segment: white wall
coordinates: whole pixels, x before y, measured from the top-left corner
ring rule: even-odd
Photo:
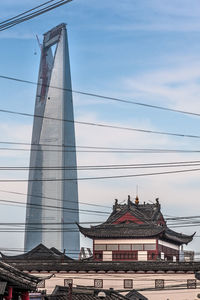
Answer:
[[[142,294],[146,296],[150,300],[192,300],[197,299],[196,295],[200,292],[200,284],[197,280],[197,289],[187,289],[186,285],[187,283],[187,279],[194,279],[194,274],[153,274],[155,273],[147,274],[141,274],[130,272],[129,274],[120,272],[113,272],[112,274],[104,273],[103,274],[92,271],[89,274],[83,271],[79,273],[73,272],[68,273],[66,272],[62,272],[58,273],[54,272],[55,275],[51,278],[46,280],[46,285],[47,293],[51,293],[55,286],[56,285],[64,285],[64,279],[73,279],[73,286],[79,285],[90,286],[94,286],[94,279],[103,279],[103,288],[107,289],[111,288],[118,289],[124,289],[124,279],[133,279],[133,288],[137,290],[148,288],[154,289],[153,291],[141,291]],[[177,285],[185,285],[185,289],[163,290],[155,290],[155,283],[155,279],[164,279],[165,284],[165,288]],[[49,276],[49,273],[38,273],[34,272],[30,274],[32,274],[45,277]]]

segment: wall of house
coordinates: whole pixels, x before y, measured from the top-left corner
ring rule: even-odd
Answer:
[[[110,240],[104,239],[106,240],[94,240],[93,247],[94,247],[93,251],[95,260],[105,261],[109,261],[138,260],[143,261],[152,260],[156,260],[158,252],[157,245],[157,239],[108,239]]]
[[[160,254],[160,257],[165,260],[179,261],[180,246],[164,241],[160,240],[158,240],[158,253],[161,254],[162,252],[162,258]]]
[[[140,271],[136,273],[132,271],[126,273],[122,271],[118,272],[111,271],[107,273],[100,271],[99,272],[91,271],[87,273],[83,271],[77,272],[70,271],[69,273],[63,271],[58,273],[53,271],[49,273],[54,274],[50,279],[46,279],[44,285],[40,290],[45,290],[49,293],[51,293],[56,285],[66,285],[70,282],[74,286],[81,285],[109,289],[109,288],[125,290],[126,292],[134,288],[139,291],[150,300],[188,300],[192,300],[197,299],[197,296],[200,292],[200,281],[196,281],[194,274],[181,272],[175,273],[171,271],[165,273],[161,271],[156,273],[148,271],[147,273]],[[30,273],[44,278],[50,275],[47,271],[42,273],[32,272]]]
[[[136,260],[140,261],[155,260],[159,259],[173,261],[179,261],[179,246],[165,241],[153,239],[105,239],[103,240],[94,240],[93,247],[94,259],[100,261],[125,261],[129,260],[132,261]]]

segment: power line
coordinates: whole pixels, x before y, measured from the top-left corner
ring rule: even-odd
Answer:
[[[13,151],[38,152],[52,152],[71,153],[75,152],[80,153],[102,153],[100,154],[107,153],[115,153],[128,154],[137,153],[142,154],[169,153],[200,153],[200,150],[178,150],[162,149],[164,150],[158,149],[143,149],[123,150],[76,150],[72,150],[48,149],[36,149],[30,148],[32,149],[22,148],[16,148],[0,147],[0,151]],[[40,144],[37,145],[40,146]],[[86,147],[89,148],[91,147]]]
[[[107,100],[120,102],[128,104],[137,105],[149,108],[162,110],[174,112],[178,113],[200,117],[200,113],[193,112],[175,109],[170,108],[166,107],[160,106],[144,103],[139,102],[135,101],[112,97],[107,96],[94,93],[90,93],[81,91],[68,89],[54,86],[48,85],[44,85],[47,87],[69,91],[70,91],[73,93],[79,94],[83,95],[97,98]],[[2,75],[0,75],[0,78],[5,79],[16,81],[20,82],[25,83],[36,85],[42,85],[42,84],[31,81]]]
[[[91,177],[72,178],[68,178],[60,179],[61,178],[49,179],[1,179],[0,182],[42,182],[40,181],[45,182],[49,181],[51,182],[68,181],[72,181],[76,180],[80,181],[91,180],[98,180],[109,179],[128,178],[139,177],[148,176],[163,175],[180,173],[193,172],[200,171],[200,168],[195,168],[197,169],[190,169],[178,170],[161,172],[149,173],[130,174],[126,175],[107,176]]]
[[[131,152],[137,153],[135,152],[144,153],[172,153],[177,153],[181,152],[186,153],[200,153],[200,150],[180,149],[172,149],[152,148],[135,148],[127,147],[129,148],[121,147],[109,147],[101,146],[73,145],[55,144],[51,144],[39,143],[41,144],[22,142],[1,141],[0,140],[0,144],[13,145],[35,146],[35,147],[39,146],[48,147],[54,147],[63,149],[68,148],[76,148],[91,149],[111,150],[115,150],[109,152],[119,152],[117,151],[118,149],[120,153],[126,152],[124,153],[128,152],[133,153]],[[15,148],[2,148],[2,150],[13,149]],[[40,149],[32,149],[34,151],[40,151]],[[60,150],[55,150],[52,149],[48,151],[58,151]],[[49,149],[41,149],[42,151],[46,151]],[[97,152],[101,152],[102,151],[98,150]],[[106,153],[110,151],[105,151]],[[66,150],[61,150],[64,151]]]
[[[113,164],[109,165],[94,165],[68,166],[60,167],[56,166],[42,167],[35,166],[37,167],[26,167],[12,166],[14,167],[9,166],[3,167],[5,166],[0,166],[0,171],[19,171],[36,170],[40,170],[47,171],[52,170],[50,171],[57,170],[71,170],[86,171],[107,170],[124,170],[131,169],[162,168],[168,168],[183,167],[187,166],[188,167],[198,166],[200,165],[200,161],[185,161],[187,162],[182,162],[156,163],[126,164],[117,165]]]
[[[73,123],[81,125],[92,126],[103,128],[107,128],[114,129],[130,131],[145,133],[163,135],[167,135],[172,136],[192,138],[200,139],[200,136],[198,135],[194,135],[178,133],[168,132],[162,131],[158,131],[143,129],[138,128],[124,127],[115,125],[111,125],[103,123],[88,122],[82,121],[71,120],[61,119],[50,117],[33,114],[22,112],[14,111],[10,110],[0,109],[1,114],[2,113],[6,113],[11,114],[24,116],[29,117],[35,117],[44,119],[48,119],[54,121],[59,121]]]
[[[1,188],[0,192],[8,193],[10,194],[30,196],[36,198],[40,198],[56,201],[57,203],[57,201],[61,202],[66,201],[65,199],[61,200],[61,199],[49,197],[42,195],[35,195],[27,193],[18,192],[3,190]],[[94,204],[86,202],[81,202],[79,201],[80,204],[82,204],[86,205],[100,207],[107,208],[111,209],[109,208],[111,207],[102,205],[98,204]],[[71,200],[67,200],[67,202],[73,203],[75,202]]]
[[[43,209],[58,210],[69,211],[73,213],[73,212],[75,213],[79,212],[84,213],[93,213],[102,215],[110,214],[109,212],[99,211],[85,209],[81,209],[75,208],[66,207],[51,205],[38,204],[28,203],[18,201],[14,201],[5,199],[0,199],[1,204],[2,203],[15,204],[26,205],[28,207],[32,207],[38,209]]]
[[[95,126],[104,128],[108,128],[124,130],[140,132],[145,133],[155,134],[164,135],[174,136],[192,138],[198,138],[199,140],[200,136],[198,135],[194,135],[178,133],[160,131],[156,131],[144,129],[125,127],[124,127],[112,125],[100,123],[88,122],[70,120],[54,118],[52,117],[46,117],[39,115],[21,112],[20,112],[9,110],[0,109],[0,112],[5,113],[11,114],[20,115],[31,117],[35,117],[57,121],[69,122],[77,124],[85,125],[90,126]],[[0,78],[9,79],[21,82],[31,83],[37,85],[39,84],[35,83],[34,83],[30,81],[27,81],[10,77],[0,75]],[[76,92],[68,89],[64,89],[64,90],[68,90],[74,92]],[[57,87],[52,87],[55,88]]]
[[[52,0],[48,1],[44,3],[42,3],[42,4],[35,7],[26,11],[23,11],[25,12],[19,14],[15,16],[5,20],[1,22],[0,21],[0,25],[4,24],[15,19],[24,15],[45,5],[52,2],[55,2],[55,0]]]
[[[60,0],[53,4],[49,5],[44,8],[37,10],[36,9],[49,3],[53,1],[49,1],[40,5],[37,7],[30,9],[27,11],[17,16],[11,18],[2,22],[0,26],[0,31],[3,31],[16,25],[19,24],[43,14],[54,9],[72,1],[73,0]],[[34,11],[32,10],[36,10],[37,11],[28,14],[28,12]],[[23,14],[23,18],[18,16],[22,16]]]

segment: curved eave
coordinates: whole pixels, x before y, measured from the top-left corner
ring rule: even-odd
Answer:
[[[194,236],[196,232],[195,233],[191,235],[187,235],[179,233],[176,232],[168,228],[167,228],[164,233],[164,237],[170,241],[172,241],[180,245],[185,244],[187,244],[192,241]]]
[[[154,237],[159,235],[163,233],[165,229],[166,228],[158,227],[151,228],[140,226],[135,227],[127,226],[117,226],[117,225],[98,227],[84,228],[79,225],[78,224],[79,230],[84,236],[85,236],[92,239],[97,238],[101,239],[106,238],[116,238],[114,239],[121,238],[131,238]]]

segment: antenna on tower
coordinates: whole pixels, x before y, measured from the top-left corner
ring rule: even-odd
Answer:
[[[36,38],[40,49],[42,53],[42,44],[40,42],[38,35],[36,33]]]

